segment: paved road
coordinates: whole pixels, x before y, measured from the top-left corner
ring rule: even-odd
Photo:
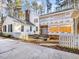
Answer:
[[[53,49],[40,46],[29,43],[26,43],[15,40],[6,39],[6,40],[2,38],[0,38],[0,59],[79,59],[79,55],[73,54],[66,52],[61,51]]]

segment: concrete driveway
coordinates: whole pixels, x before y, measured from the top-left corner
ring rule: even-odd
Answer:
[[[0,59],[79,59],[79,55],[74,54],[70,53],[57,50],[49,48],[44,47],[29,43],[26,43],[15,40],[8,39],[0,38]]]

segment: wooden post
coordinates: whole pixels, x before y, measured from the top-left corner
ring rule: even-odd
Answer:
[[[77,34],[77,23],[78,25],[77,19],[73,19],[74,23],[73,27],[74,31],[74,34]]]

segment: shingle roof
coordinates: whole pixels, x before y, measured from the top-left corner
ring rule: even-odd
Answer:
[[[28,24],[29,25],[36,26],[34,24],[29,21],[25,21],[18,18],[16,18],[12,16],[9,16],[15,19],[19,22],[26,25]]]

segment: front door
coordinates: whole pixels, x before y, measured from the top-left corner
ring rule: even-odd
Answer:
[[[48,35],[48,26],[41,26],[40,29],[40,34],[44,35]]]

